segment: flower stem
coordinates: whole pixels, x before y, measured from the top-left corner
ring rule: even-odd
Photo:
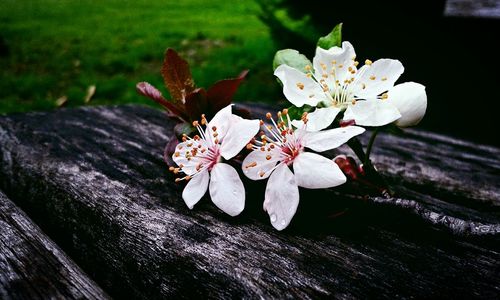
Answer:
[[[371,137],[367,146],[366,153],[363,161],[364,165],[371,165],[371,162],[369,158],[371,153],[372,148],[380,128],[378,127],[373,130]]]
[[[358,138],[353,138],[349,140],[347,144],[353,151],[361,162],[363,162],[363,168],[365,172],[367,180],[363,180],[363,184],[370,186],[375,186],[381,192],[382,196],[387,197],[394,194],[393,190],[391,188],[384,178],[379,173],[372,164],[369,158],[369,153],[371,152],[371,148],[374,142],[375,138],[378,133],[378,130],[376,130],[370,139],[366,154],[361,143]]]

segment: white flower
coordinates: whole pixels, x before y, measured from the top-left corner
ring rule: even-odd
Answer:
[[[393,86],[404,70],[403,65],[398,60],[388,59],[380,59],[372,63],[369,59],[359,70],[354,49],[349,42],[343,42],[342,47],[332,47],[328,51],[318,47],[313,62],[313,70],[310,65],[306,67],[307,74],[284,64],[279,66],[274,73],[282,82],[284,95],[294,106],[301,107],[306,104],[319,107],[309,115],[308,131],[317,131],[328,127],[333,121],[339,111],[345,110],[343,120],[354,119],[357,125],[366,126],[382,126],[398,120],[395,124],[403,127],[417,124],[425,114],[427,99],[424,86],[416,83],[405,83]],[[298,121],[293,126],[300,126]]]
[[[232,114],[230,105],[218,112],[203,130],[199,123],[195,121],[194,124],[200,133],[192,138],[183,137],[185,141],[177,145],[176,150],[172,157],[179,168],[171,168],[175,173],[182,172],[186,174],[183,178],[176,179],[176,181],[184,180],[189,181],[183,191],[182,196],[187,206],[191,209],[203,197],[208,187],[213,203],[224,212],[234,217],[243,211],[245,204],[245,192],[243,184],[236,170],[231,166],[222,162],[222,158],[229,160],[241,151],[259,130],[260,120],[247,120]],[[206,119],[202,116],[201,124],[206,125]]]
[[[352,137],[361,134],[366,130],[361,127],[351,126],[338,128],[317,132],[310,132],[305,130],[308,125],[306,114],[302,119],[305,124],[303,128],[294,130],[291,125],[290,119],[285,109],[284,114],[279,113],[278,125],[271,117],[271,113],[267,114],[268,119],[272,120],[273,126],[269,125],[265,127],[270,134],[261,136],[261,141],[255,141],[255,144],[251,145],[254,150],[246,157],[242,165],[243,173],[252,180],[257,180],[269,178],[265,193],[264,210],[268,212],[272,224],[276,229],[281,230],[287,227],[295,213],[299,202],[299,186],[313,189],[334,187],[346,182],[346,178],[335,162],[320,155],[305,151],[305,147],[317,152],[321,152],[335,148],[346,142]],[[286,123],[282,115],[286,114]],[[290,169],[293,165],[293,174]]]

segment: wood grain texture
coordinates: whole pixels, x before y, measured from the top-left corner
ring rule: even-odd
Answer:
[[[108,299],[107,295],[70,259],[11,201],[0,191],[0,299]]]
[[[192,211],[187,208],[180,197],[182,186],[175,184],[162,160],[163,147],[170,137],[172,126],[161,112],[138,106],[82,108],[45,113],[33,113],[0,117],[0,187],[21,207],[112,296],[145,298],[174,297],[289,297],[312,298],[322,297],[351,298],[381,297],[416,298],[443,297],[496,298],[500,295],[499,270],[499,149],[471,144],[444,136],[411,130],[403,139],[381,135],[373,155],[376,166],[398,186],[398,199],[367,198],[355,195],[352,184],[326,191],[301,189],[301,201],[298,213],[287,231],[277,232],[271,227],[267,216],[262,210],[264,183],[245,182],[248,191],[246,209],[237,219],[226,216],[205,198]]]

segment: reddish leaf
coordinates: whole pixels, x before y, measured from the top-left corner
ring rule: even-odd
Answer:
[[[173,162],[172,155],[174,154],[176,146],[178,145],[179,141],[176,137],[172,137],[166,145],[164,150],[164,154],[163,155],[164,161],[168,166],[172,166],[175,165],[174,160]]]
[[[136,84],[136,89],[138,93],[151,99],[163,106],[167,111],[173,115],[182,118],[186,118],[183,112],[173,104],[167,101],[162,95],[160,91],[150,84],[146,82],[140,82]]]
[[[194,81],[192,77],[188,63],[177,54],[174,50],[169,48],[166,52],[161,72],[164,79],[165,84],[168,89],[170,94],[175,102],[179,102],[184,103],[186,96],[192,92],[195,88]]]
[[[248,70],[244,70],[237,78],[231,79],[221,80],[217,82],[208,90],[207,95],[207,99],[209,103],[215,111],[217,111],[223,108],[231,103],[233,95],[235,94],[240,84],[248,73]]]
[[[188,95],[185,100],[185,105],[186,111],[190,118],[190,120],[199,120],[202,113],[211,114],[207,110],[207,92],[202,88],[198,88]]]

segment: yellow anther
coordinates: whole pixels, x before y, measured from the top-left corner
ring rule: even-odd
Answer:
[[[220,141],[216,138],[214,141],[215,144],[218,144],[219,142]]]
[[[192,124],[194,127],[198,127],[199,126],[199,122],[197,121],[193,121]]]
[[[179,157],[180,155],[180,153],[179,152],[175,152],[174,155],[174,157]]]
[[[382,77],[381,79],[382,81],[386,81],[387,79],[387,77]]]
[[[213,137],[217,137],[218,135],[217,131],[216,133],[215,131],[213,134]]]
[[[364,83],[362,83],[362,89],[365,89],[366,88],[366,84]]]
[[[321,68],[324,70],[326,70],[327,67],[326,66],[324,63],[320,63]]]
[[[246,145],[246,149],[251,150],[253,148],[253,144],[250,143]]]
[[[266,158],[266,160],[269,160],[273,157],[271,155],[267,155]]]
[[[188,181],[192,178],[189,174],[188,176],[184,177],[186,181]]]
[[[334,65],[338,62],[336,60],[332,60],[331,64],[332,63]]]
[[[369,77],[370,79],[371,80],[375,80],[377,78],[373,75]]]
[[[170,172],[174,171],[175,168],[172,166],[170,166],[169,169],[169,171],[172,171]]]
[[[187,147],[192,147],[193,143],[189,143],[188,142]]]
[[[214,125],[212,128],[213,131],[216,131],[217,129],[216,125],[215,127]]]
[[[180,178],[176,178],[175,181],[177,183],[182,180]]]
[[[323,78],[328,78],[328,74],[325,73],[323,74],[322,75]]]
[[[179,168],[183,168],[185,166],[182,164],[183,163],[179,164]]]
[[[259,174],[260,177],[264,177],[265,173],[264,171],[260,171]]]
[[[266,118],[269,119],[273,118],[272,117],[272,114],[269,112],[266,113]]]
[[[355,55],[350,59],[354,61],[356,59],[356,55]]]
[[[296,83],[296,85],[299,89],[303,90],[304,88],[304,84],[300,82]]]
[[[310,65],[306,65],[305,68],[306,71],[311,71],[311,66]]]
[[[312,76],[312,74],[311,73],[308,73],[307,72],[306,77],[311,78]]]
[[[251,168],[257,166],[257,162],[253,162],[249,163],[249,164],[244,167],[246,168]]]
[[[356,104],[356,100],[353,99],[351,102],[353,106],[354,105]]]
[[[289,114],[288,113],[288,108],[287,110],[286,108],[282,110],[282,114],[285,115]]]
[[[339,68],[343,68],[343,64],[339,64],[338,67]]]
[[[381,99],[385,100],[386,99],[388,98],[388,94],[386,93],[385,93],[381,95]]]
[[[264,125],[264,121],[263,120],[259,120],[260,124],[260,126]]]
[[[371,60],[367,59],[365,61],[365,65],[369,65],[368,66],[372,65],[373,62]]]
[[[349,73],[350,72],[354,71],[353,70],[353,69],[350,65],[348,68]]]
[[[359,62],[358,61],[354,61],[354,65],[356,68],[359,64]]]
[[[308,96],[310,97],[308,98],[313,98],[314,96],[314,94],[312,94]]]

